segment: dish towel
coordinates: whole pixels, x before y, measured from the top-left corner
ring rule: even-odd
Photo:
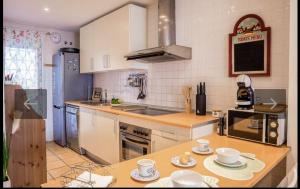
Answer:
[[[74,181],[69,182],[66,186],[67,187],[106,187],[110,184],[111,184],[113,180],[113,176],[103,176],[91,173],[87,171],[84,171],[82,174],[77,177],[77,178],[78,180],[72,180]],[[93,183],[92,185],[79,181],[77,181],[80,180],[87,181],[87,183],[90,179],[90,175],[91,176],[91,180]]]

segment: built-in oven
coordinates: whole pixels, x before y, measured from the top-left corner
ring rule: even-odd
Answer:
[[[283,144],[286,140],[286,123],[285,113],[276,113],[256,112],[253,110],[238,110],[234,109],[232,110],[228,110],[228,117],[227,121],[228,131],[227,130],[228,136],[238,138],[259,142],[264,143],[275,145],[279,145]]]
[[[120,161],[128,160],[134,158],[145,155],[151,152],[151,129],[144,128],[140,127],[134,125],[121,122],[119,123],[120,127]]]

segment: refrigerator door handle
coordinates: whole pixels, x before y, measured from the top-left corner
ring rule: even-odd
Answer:
[[[59,109],[64,108],[61,106],[53,105],[53,107]]]

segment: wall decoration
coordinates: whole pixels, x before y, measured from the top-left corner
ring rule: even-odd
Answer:
[[[270,56],[271,34],[271,27],[266,27],[261,17],[257,15],[253,14],[248,14],[239,19],[235,25],[233,33],[229,34],[229,77],[234,77],[240,74],[246,74],[252,76],[270,76]]]

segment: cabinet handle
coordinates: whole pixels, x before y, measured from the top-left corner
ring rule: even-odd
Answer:
[[[94,67],[94,58],[91,58],[90,66],[90,70],[91,68],[93,71]]]
[[[110,55],[106,55],[107,57],[107,67],[110,68],[111,67],[110,62]]]
[[[103,68],[106,68],[106,58],[104,54],[103,57]]]
[[[110,68],[110,56],[108,55],[103,55],[103,67],[106,68]]]

